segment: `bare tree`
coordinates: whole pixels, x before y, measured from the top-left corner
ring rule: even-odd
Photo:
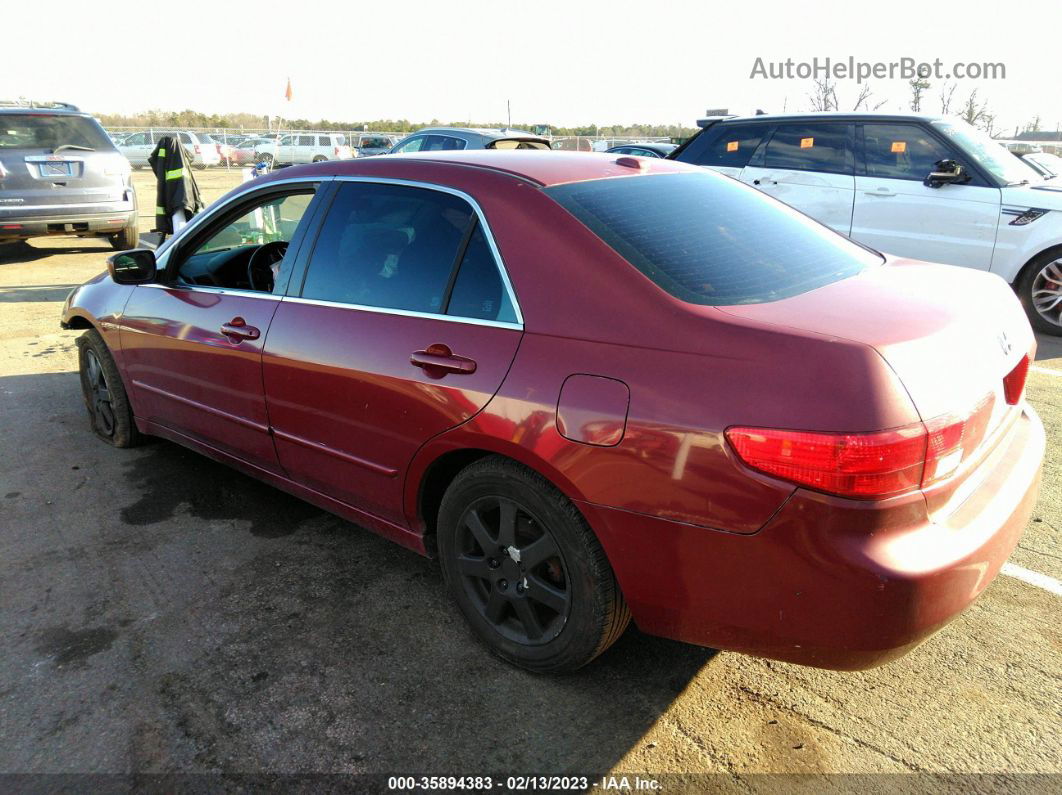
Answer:
[[[1032,121],[1026,124],[1024,130],[1028,132],[1041,132],[1041,125],[1042,121],[1040,116],[1036,115]]]
[[[886,104],[888,100],[883,100],[876,102],[872,101],[873,93],[868,82],[861,86],[860,92],[853,107],[853,111],[858,111],[862,109],[876,111]]]
[[[977,93],[975,88],[968,97],[959,115],[970,124],[983,130],[991,135],[995,130],[996,114],[989,112],[987,100],[978,104]]]
[[[908,82],[911,89],[911,93],[910,109],[915,112],[920,112],[924,94],[931,86],[930,82],[924,77],[918,77]]]
[[[822,80],[814,80],[814,90],[807,96],[811,102],[811,110],[816,111],[825,111],[838,110],[838,105],[836,91],[836,84],[831,82],[828,76]]]
[[[941,89],[941,111],[942,115],[949,115],[951,112],[952,101],[958,84],[953,82],[950,86],[946,81]]]

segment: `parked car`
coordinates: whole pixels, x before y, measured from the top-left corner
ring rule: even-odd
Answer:
[[[388,153],[398,140],[397,136],[375,134],[377,135],[363,135],[358,138],[357,148],[360,156],[374,156]]]
[[[678,147],[674,144],[668,143],[642,142],[636,142],[612,147],[606,150],[607,153],[614,154],[622,154],[646,157],[665,158]]]
[[[1021,159],[1030,165],[1042,174],[1045,178],[1049,178],[1062,175],[1062,158],[1054,154],[1043,152],[1037,152],[1024,155]]]
[[[267,142],[255,144],[256,161],[279,166],[295,165],[335,160],[349,159],[358,155],[346,142],[345,136],[341,134],[294,133],[282,135],[277,139],[267,139]]]
[[[549,139],[521,131],[461,128],[438,127],[422,129],[404,138],[391,148],[390,154],[450,150],[479,149],[524,149],[547,150],[551,149]]]
[[[130,165],[92,116],[64,103],[36,103],[34,107],[0,107],[0,243],[46,236],[106,237],[117,249],[131,249],[138,245],[137,199],[131,181]]]
[[[128,159],[134,169],[140,169],[148,166],[148,159],[162,137],[173,136],[178,138],[194,168],[203,169],[221,164],[221,156],[218,145],[208,134],[182,131],[151,130],[132,134],[121,143],[118,148]]]
[[[711,168],[751,184],[859,242],[896,255],[995,272],[1014,286],[1035,328],[1046,333],[1062,336],[1062,186],[1047,182],[985,134],[958,119],[917,115],[817,113],[798,115],[740,117],[706,120],[704,129],[671,156],[677,160]]]
[[[1011,289],[991,273],[884,257],[735,180],[672,161],[569,153],[449,152],[316,164],[249,181],[218,201],[158,249],[114,255],[104,273],[74,291],[62,309],[62,326],[86,330],[79,343],[82,388],[95,433],[119,448],[155,434],[202,452],[424,554],[439,556],[446,587],[476,634],[501,657],[534,671],[568,671],[588,662],[619,637],[631,617],[647,633],[821,667],[859,669],[900,656],[968,606],[993,579],[1018,540],[1035,504],[1046,435],[1023,390],[1035,337]]]

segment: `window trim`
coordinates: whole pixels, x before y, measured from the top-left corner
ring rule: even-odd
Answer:
[[[513,322],[471,318],[463,316],[356,304],[320,299],[303,298],[300,293],[312,263],[312,257],[317,242],[315,238],[298,277],[294,273],[289,283],[289,289],[298,281],[297,294],[284,296],[284,300],[305,304],[344,308],[360,311],[433,319],[477,325],[518,330],[524,330],[524,317],[505,264],[485,214],[478,202],[470,195],[458,189],[442,185],[398,178],[347,176],[336,176],[331,182],[336,185],[335,197],[341,184],[349,182],[400,186],[431,190],[460,198],[470,205],[477,221],[471,228],[481,228],[506,292],[513,307],[517,320]],[[318,235],[331,207],[331,199],[317,229]],[[452,268],[450,276],[455,279],[461,267],[459,262],[458,267]],[[471,235],[467,233],[461,244],[466,247]],[[459,251],[462,263],[464,251]]]

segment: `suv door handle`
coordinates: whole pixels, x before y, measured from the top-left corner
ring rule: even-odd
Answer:
[[[895,192],[891,191],[886,188],[880,188],[874,191],[864,191],[865,195],[869,196],[884,197],[892,197],[897,195]]]
[[[776,185],[778,181],[773,178],[773,177],[767,176],[759,178],[753,180],[753,185],[760,185],[761,183],[767,185]]]
[[[475,373],[477,365],[475,361],[452,353],[451,349],[447,345],[437,343],[429,346],[425,349],[413,352],[410,357],[410,363],[423,369],[431,376],[433,370],[444,373],[469,374]]]
[[[248,326],[242,317],[235,317],[230,321],[222,325],[220,331],[224,335],[232,341],[237,343],[244,339],[253,340],[260,338],[260,330],[252,326]]]

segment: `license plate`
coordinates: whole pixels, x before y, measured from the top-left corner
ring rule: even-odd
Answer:
[[[72,163],[68,162],[46,162],[39,163],[42,176],[72,176]]]

